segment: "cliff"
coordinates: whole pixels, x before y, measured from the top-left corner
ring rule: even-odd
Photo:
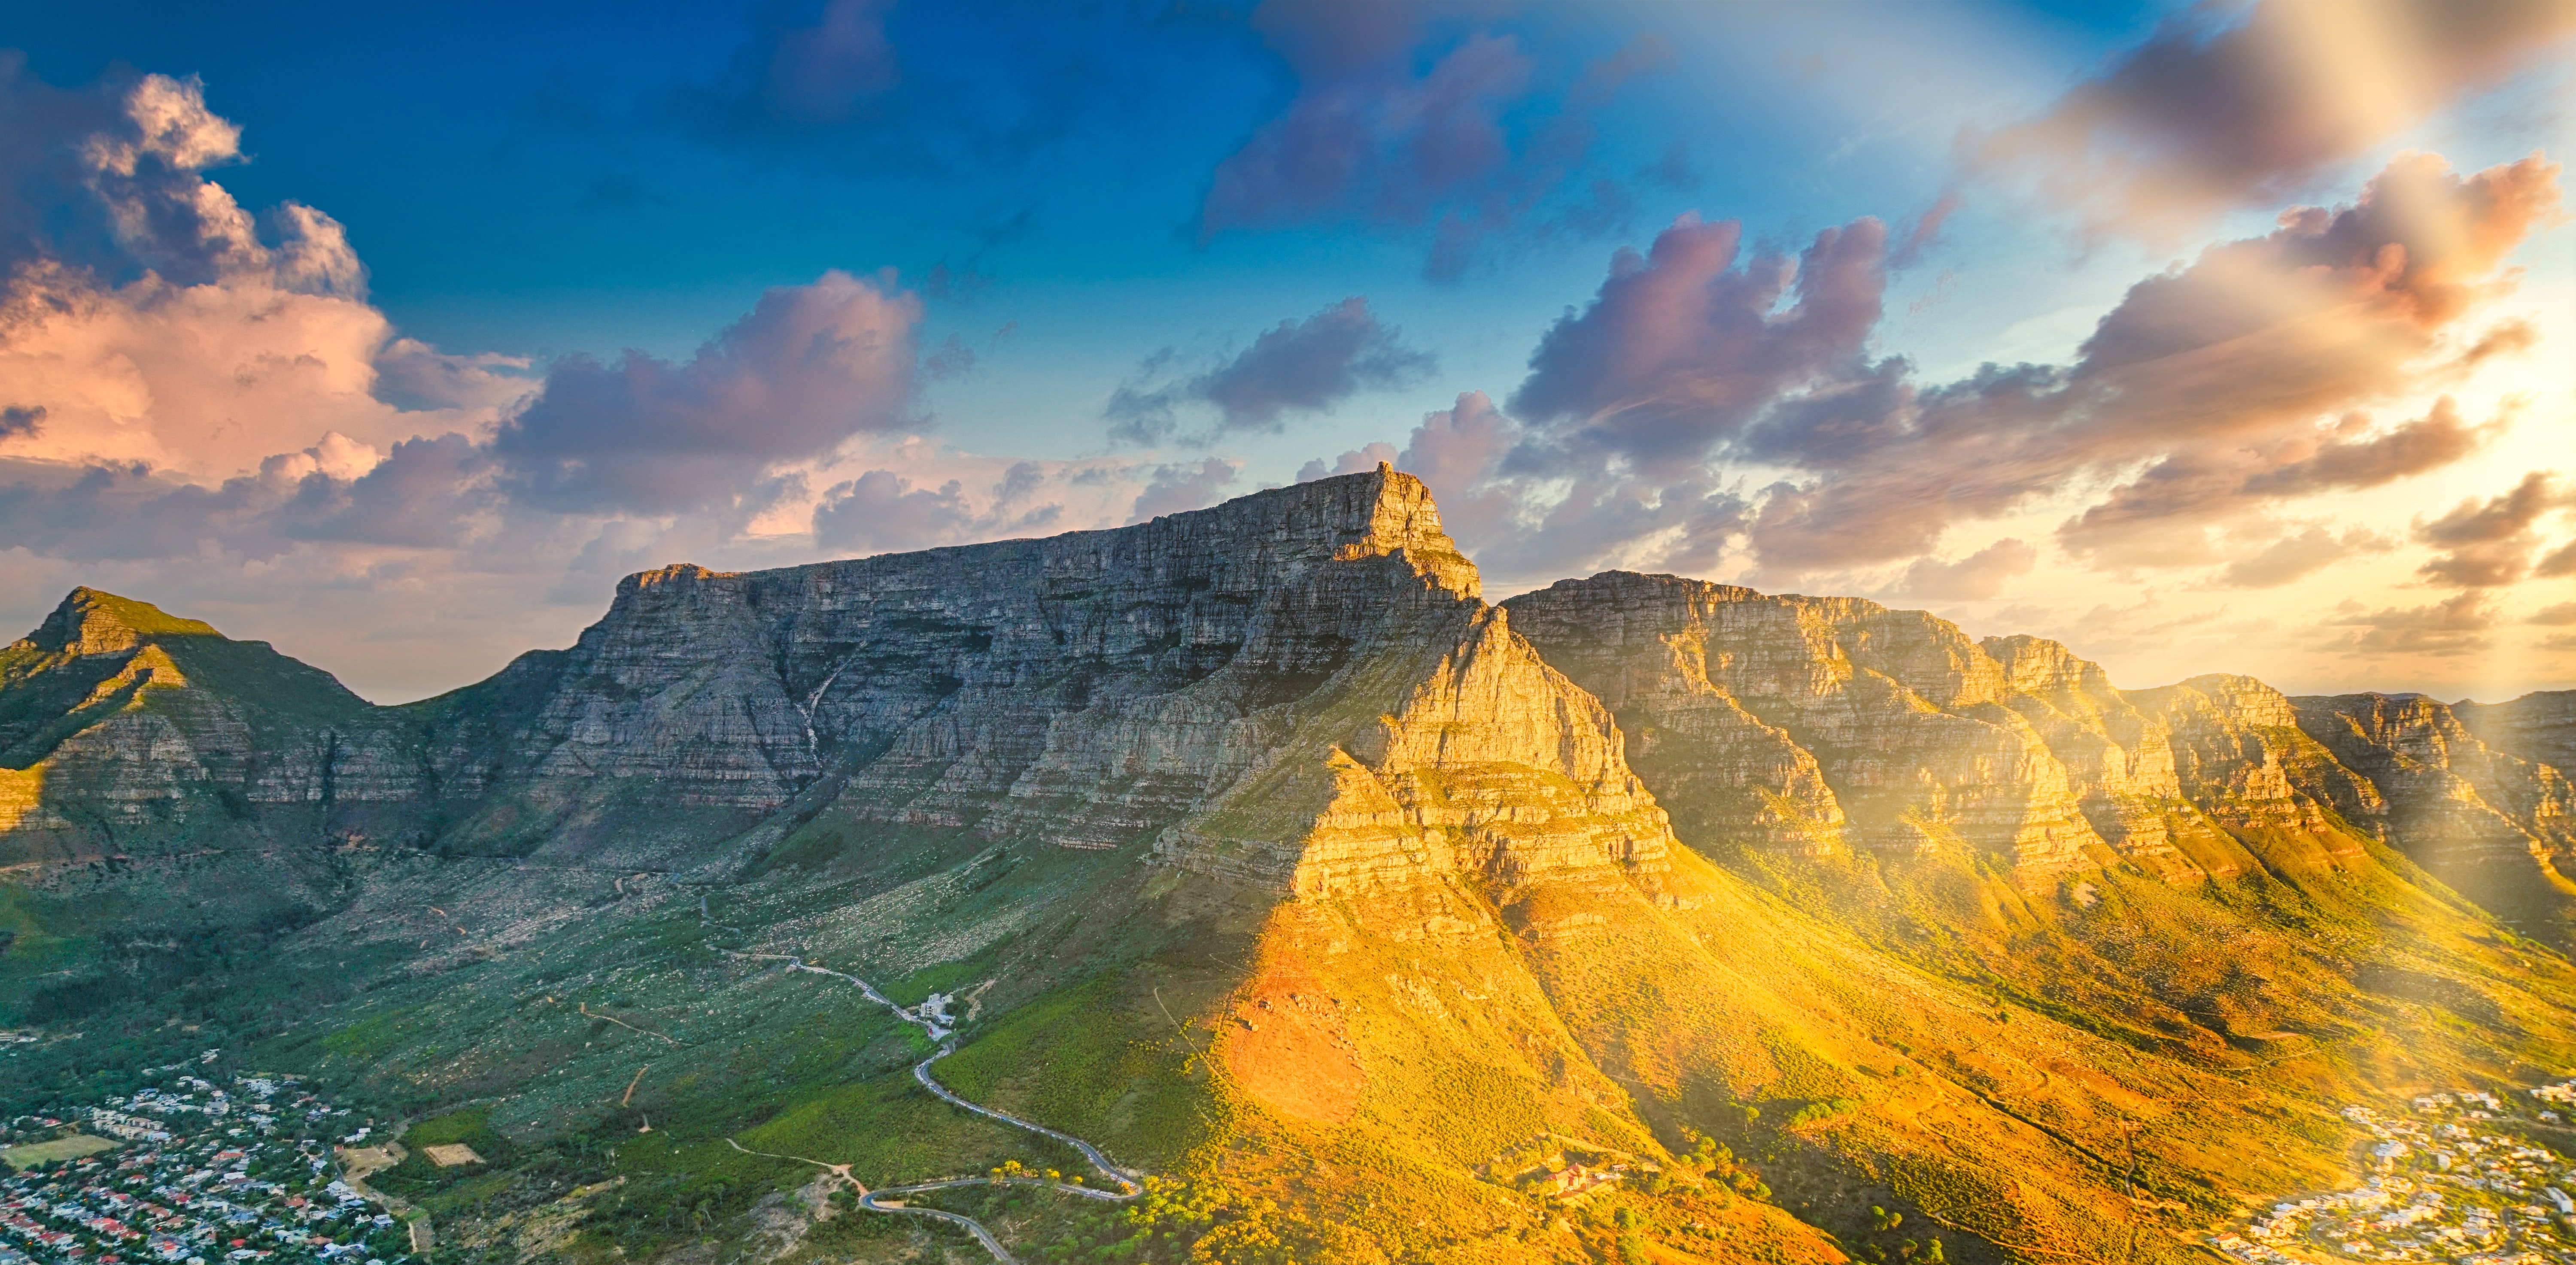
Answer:
[[[2311,790],[2349,821],[2391,843],[2443,882],[2534,933],[2562,939],[2576,929],[2576,789],[2556,766],[2521,759],[2492,748],[2462,723],[2452,708],[2422,696],[2361,694],[2293,699],[2297,726],[2331,751],[2339,768]]]
[[[370,831],[379,807],[413,798],[420,764],[400,726],[326,674],[277,653],[265,643],[232,641],[202,622],[171,616],[149,605],[84,588],[74,590],[34,633],[0,650],[0,863],[43,862],[247,846],[314,845]]]
[[[2568,782],[2557,770],[2490,749],[2440,702],[2370,695],[2294,700],[2249,677],[2214,674],[2155,689],[2123,691],[2061,644],[2023,635],[1973,641],[1947,621],[1854,599],[1774,595],[1683,578],[1610,572],[1517,597],[1505,604],[1544,657],[1609,706],[1633,741],[1635,765],[1686,841],[1720,857],[1948,856],[2002,868],[2024,892],[2047,892],[2074,874],[2120,861],[2179,884],[2249,872],[2339,873],[2360,862],[2366,838],[2383,841],[2533,934],[2565,937],[2570,863]],[[2488,713],[2488,727],[2537,745],[2553,740],[2550,694]]]
[[[2576,1053],[2566,959],[2504,929],[2565,941],[2569,784],[2547,760],[2552,695],[2487,710],[2384,695],[2294,699],[2241,675],[2124,691],[2062,644],[2025,636],[1976,640],[1922,611],[1614,572],[1490,605],[1420,482],[1382,467],[1118,529],[738,574],[679,564],[631,577],[581,638],[437,700],[378,709],[267,647],[87,589],[0,657],[0,1019],[118,1034],[136,1066],[226,1047],[497,1131],[489,1176],[624,1192],[601,1246],[676,1261],[813,1178],[807,1154],[884,1186],[1038,1158],[918,1089],[918,1047],[833,979],[778,968],[790,956],[964,1007],[941,1076],[974,1100],[1081,1134],[1158,1177],[1210,1237],[1315,1262],[1616,1260],[1651,1231],[1675,1259],[1831,1260],[1903,1253],[1936,1225],[1956,1260],[2190,1260],[2227,1207],[2341,1181],[2351,1141],[2335,1110],[2397,1085],[2505,1085]],[[1529,1185],[1576,1156],[1637,1165],[1575,1203]],[[12,1055],[87,1085],[96,1055],[66,1040]],[[1049,1222],[1010,1222],[1015,1251],[1053,1240]]]
[[[1443,532],[1427,490],[1412,477],[1384,470],[1267,492],[1129,528],[733,575],[676,565],[624,581],[607,616],[567,652],[528,657],[493,681],[408,709],[425,733],[454,848],[668,866],[706,862],[742,866],[818,815],[861,829],[952,831],[1107,848],[1154,835],[1164,861],[1266,883],[1327,885],[1405,869],[1387,858],[1439,852],[1443,862],[1520,871],[1651,855],[1664,837],[1660,816],[1624,766],[1608,715],[1546,668],[1479,598],[1476,572]]]
[[[2535,692],[2503,703],[2481,704],[2469,699],[2451,705],[2450,710],[2462,725],[2495,750],[2556,769],[2563,775],[2576,778],[2576,690]]]

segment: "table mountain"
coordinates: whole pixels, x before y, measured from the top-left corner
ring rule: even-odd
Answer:
[[[923,1247],[866,1213],[834,1230],[801,1155],[847,1164],[875,1185],[1061,1158],[919,1092],[911,1032],[790,959],[861,974],[907,1002],[945,994],[963,1041],[940,1073],[964,1095],[1083,1136],[1166,1180],[1132,1258],[1243,1261],[1839,1260],[1942,1237],[1949,1259],[2183,1259],[2232,1210],[2339,1180],[2347,1102],[2410,1087],[2493,1084],[2576,1057],[2566,958],[2567,779],[2529,746],[2547,724],[2402,697],[2290,698],[2239,675],[2128,691],[2054,641],[1967,636],[1925,613],[1616,571],[1489,605],[1420,482],[1382,467],[1113,530],[736,574],[677,564],[629,578],[580,640],[431,701],[379,709],[269,648],[86,589],[0,659],[0,848],[8,849],[0,1008],[56,1032],[9,1092],[27,1097],[210,1047],[355,1085],[500,1159],[490,1173],[389,1175],[479,1243],[536,1258],[681,1257],[713,1238],[757,1252],[890,1260]],[[1115,1227],[1078,1208],[1010,1211],[1024,1251],[1105,1248]]]

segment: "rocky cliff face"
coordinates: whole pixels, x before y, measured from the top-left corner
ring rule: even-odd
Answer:
[[[1165,864],[1308,892],[1465,871],[1513,883],[1548,874],[1653,874],[1672,832],[1709,850],[1794,858],[1949,856],[1998,867],[2029,892],[2114,862],[2182,882],[2275,865],[2340,867],[2374,835],[2519,918],[2537,909],[2503,892],[2558,892],[2570,867],[2569,789],[2562,772],[2507,751],[2555,751],[2571,693],[2481,709],[2375,697],[2291,700],[2248,678],[2217,676],[2129,692],[2059,644],[2022,636],[1973,641],[1944,621],[1859,600],[1776,595],[1666,576],[1606,573],[1488,607],[1420,482],[1384,469],[1272,491],[1123,529],[738,574],[679,564],[628,578],[605,617],[568,650],[533,652],[487,682],[405,708],[372,709],[318,671],[141,605],[83,589],[0,664],[0,834],[14,857],[81,857],[218,837],[398,840],[457,851],[723,873],[738,869],[820,815],[867,830],[944,832],[1099,849],[1147,839]]]
[[[1625,766],[1607,714],[1546,667],[1478,597],[1476,573],[1443,532],[1427,491],[1413,478],[1384,470],[1282,489],[1129,528],[735,575],[678,565],[628,579],[607,616],[567,652],[529,657],[493,681],[420,706],[439,794],[452,801],[460,846],[675,866],[703,856],[717,839],[745,861],[779,834],[755,823],[828,811],[864,823],[1100,848],[1159,833],[1165,861],[1269,882],[1330,885],[1434,864],[1524,872],[1653,855],[1663,821]]]
[[[1980,646],[1943,621],[1858,600],[1773,595],[1675,577],[1610,573],[1525,595],[1507,604],[1543,655],[1608,704],[1635,738],[1637,764],[1688,838],[1710,849],[1830,856],[1851,848],[1892,856],[1946,853],[1996,858],[2035,884],[2124,854],[2157,861],[2171,854],[2174,823],[2205,829],[2179,788],[2166,723],[2128,703],[2094,669],[2049,643],[2020,639]]]
[[[2331,752],[2336,764],[2311,790],[2345,819],[2398,847],[2436,876],[2486,906],[2514,920],[2576,927],[2576,792],[2558,768],[2510,756],[2483,743],[2447,706],[2426,697],[2359,694],[2291,699],[2297,726]]]
[[[172,617],[146,604],[79,588],[32,635],[0,650],[0,863],[159,855],[212,847],[314,845],[371,831],[379,808],[412,798],[420,764],[400,728],[328,676],[257,643],[230,641],[202,622]]]
[[[2042,891],[2062,876],[2118,859],[2177,882],[2230,877],[2257,866],[2331,870],[2358,862],[2365,834],[2385,840],[2513,918],[2556,906],[2567,869],[2567,791],[2557,771],[2489,750],[2439,703],[2372,696],[2293,700],[2250,678],[2213,674],[2158,689],[2123,691],[2061,644],[2024,636],[1972,641],[1946,621],[1854,600],[1779,596],[1674,577],[1608,573],[1515,598],[1507,605],[1543,655],[1610,706],[1632,738],[1637,767],[1687,840],[1708,850],[1826,858],[1852,848],[1881,854],[1982,856],[2007,865],[2023,888]]]
[[[2576,778],[2576,690],[2539,691],[2499,704],[2480,704],[2466,699],[2449,708],[2460,723],[2494,750],[2557,769],[2563,775]]]

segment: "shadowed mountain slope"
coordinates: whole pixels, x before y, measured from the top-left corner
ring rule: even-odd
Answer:
[[[2293,700],[2241,676],[2126,692],[2055,642],[1967,637],[1924,613],[1617,572],[1488,605],[1420,482],[1382,467],[1115,530],[734,575],[677,565],[630,578],[580,642],[422,704],[376,709],[267,649],[86,590],[0,663],[0,738],[17,785],[0,999],[20,1021],[78,1020],[138,1067],[184,1040],[353,1084],[503,1158],[488,1177],[405,1170],[387,1177],[494,1250],[563,1261],[693,1257],[714,1240],[759,1261],[900,1260],[938,1244],[835,1222],[802,1154],[882,1185],[1060,1157],[930,1100],[909,1077],[917,1038],[787,958],[861,974],[905,1002],[950,995],[963,1042],[940,1074],[970,1098],[1079,1134],[1157,1175],[1166,1227],[961,1194],[1027,1251],[1109,1253],[1144,1261],[1846,1260],[1940,1236],[1949,1260],[2183,1260],[2236,1209],[2340,1181],[2354,1134],[2338,1106],[2420,1086],[2495,1085],[2576,1059],[2576,973],[2532,937],[2553,933],[2566,852],[2565,777],[2484,743],[2439,704],[2367,696]],[[66,1041],[47,1076],[109,1077]]]

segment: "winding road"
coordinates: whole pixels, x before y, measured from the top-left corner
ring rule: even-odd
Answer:
[[[738,954],[742,957],[785,961],[788,969],[832,977],[856,986],[867,1000],[885,1007],[903,1021],[923,1028],[938,1049],[913,1067],[914,1078],[939,1099],[974,1114],[1067,1144],[1081,1154],[1095,1169],[1121,1187],[1116,1191],[1040,1178],[958,1178],[871,1190],[849,1175],[849,1166],[804,1159],[837,1175],[859,1190],[859,1206],[875,1212],[916,1215],[957,1225],[972,1235],[1002,1265],[1021,1265],[985,1226],[971,1217],[939,1209],[887,1204],[885,1199],[952,1189],[1001,1184],[1037,1186],[1107,1203],[1128,1203],[1140,1197],[1144,1190],[1131,1174],[1115,1165],[1088,1141],[966,1100],[939,1083],[931,1074],[932,1065],[955,1051],[954,1033],[928,1003],[916,1008],[901,1007],[860,977],[806,963],[800,956],[767,954]],[[737,1150],[746,1149],[728,1139]]]

